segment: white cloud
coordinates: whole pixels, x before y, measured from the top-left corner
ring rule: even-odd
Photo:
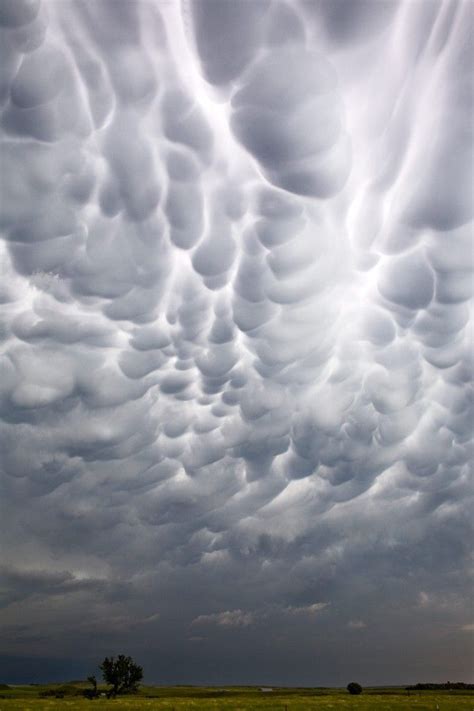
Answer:
[[[352,620],[348,622],[348,627],[356,630],[365,629],[367,626],[365,622],[361,620]]]
[[[214,613],[206,615],[200,615],[192,621],[192,625],[198,625],[215,624],[222,627],[246,627],[254,623],[254,615],[250,612],[246,612],[239,609],[234,610],[230,610],[219,613]]]

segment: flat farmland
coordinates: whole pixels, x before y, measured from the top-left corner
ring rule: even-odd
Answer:
[[[99,698],[92,701],[73,694],[80,693],[80,687],[66,687],[62,698],[40,696],[46,693],[61,694],[64,687],[38,686],[12,687],[2,693],[0,700],[0,711],[52,711],[64,709],[70,711],[138,711],[142,709],[149,711],[406,711],[474,711],[474,693],[466,691],[456,692],[436,691],[407,692],[401,689],[367,689],[359,696],[352,696],[344,690],[330,689],[276,689],[266,692],[253,688],[243,687],[209,688],[187,687],[144,687],[138,695],[113,699]]]

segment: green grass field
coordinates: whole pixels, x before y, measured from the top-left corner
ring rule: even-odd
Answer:
[[[88,686],[82,683],[73,685],[17,686],[0,690],[0,711],[83,711],[88,708],[94,711],[137,711],[141,709],[154,711],[349,711],[474,711],[474,692],[432,691],[410,692],[398,688],[367,689],[359,696],[351,696],[345,690],[331,689],[275,689],[270,692],[262,692],[258,688],[246,687],[207,688],[189,687],[142,687],[138,696],[111,699],[101,698],[91,701],[75,695]],[[41,697],[45,692],[64,693],[64,698]]]

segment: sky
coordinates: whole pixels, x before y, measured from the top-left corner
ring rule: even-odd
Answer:
[[[2,0],[0,6],[1,248],[0,445],[2,527],[0,681],[66,680],[94,673],[105,655],[127,653],[144,667],[146,681],[160,683],[328,685],[469,681],[473,662],[471,437],[472,417],[472,2],[445,0]]]

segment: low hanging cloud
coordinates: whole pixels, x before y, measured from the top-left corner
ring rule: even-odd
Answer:
[[[2,140],[0,431],[6,593],[1,618],[8,633],[2,654],[89,658],[88,631],[101,622],[103,650],[126,645],[148,654],[151,680],[212,680],[213,644],[192,664],[185,647],[196,624],[248,635],[221,648],[225,659],[258,642],[263,626],[289,656],[297,632],[301,654],[290,667],[275,648],[264,652],[276,679],[289,683],[344,682],[352,664],[342,651],[348,626],[369,636],[359,657],[361,680],[389,680],[389,669],[398,668],[401,682],[414,680],[403,629],[424,659],[423,676],[465,675],[467,617],[472,406],[472,149],[469,3],[350,0],[223,2],[216,0],[149,1],[3,0],[0,9],[1,44],[0,117]],[[238,681],[257,679],[252,661],[241,657],[219,678]],[[320,676],[315,680],[309,659],[315,637],[304,626],[310,617],[319,626]],[[387,637],[386,667],[374,657],[370,634]],[[159,674],[165,648],[177,664]],[[158,641],[146,642],[146,623],[159,628]],[[442,620],[435,645],[429,619]],[[420,608],[420,593],[435,602]]]

